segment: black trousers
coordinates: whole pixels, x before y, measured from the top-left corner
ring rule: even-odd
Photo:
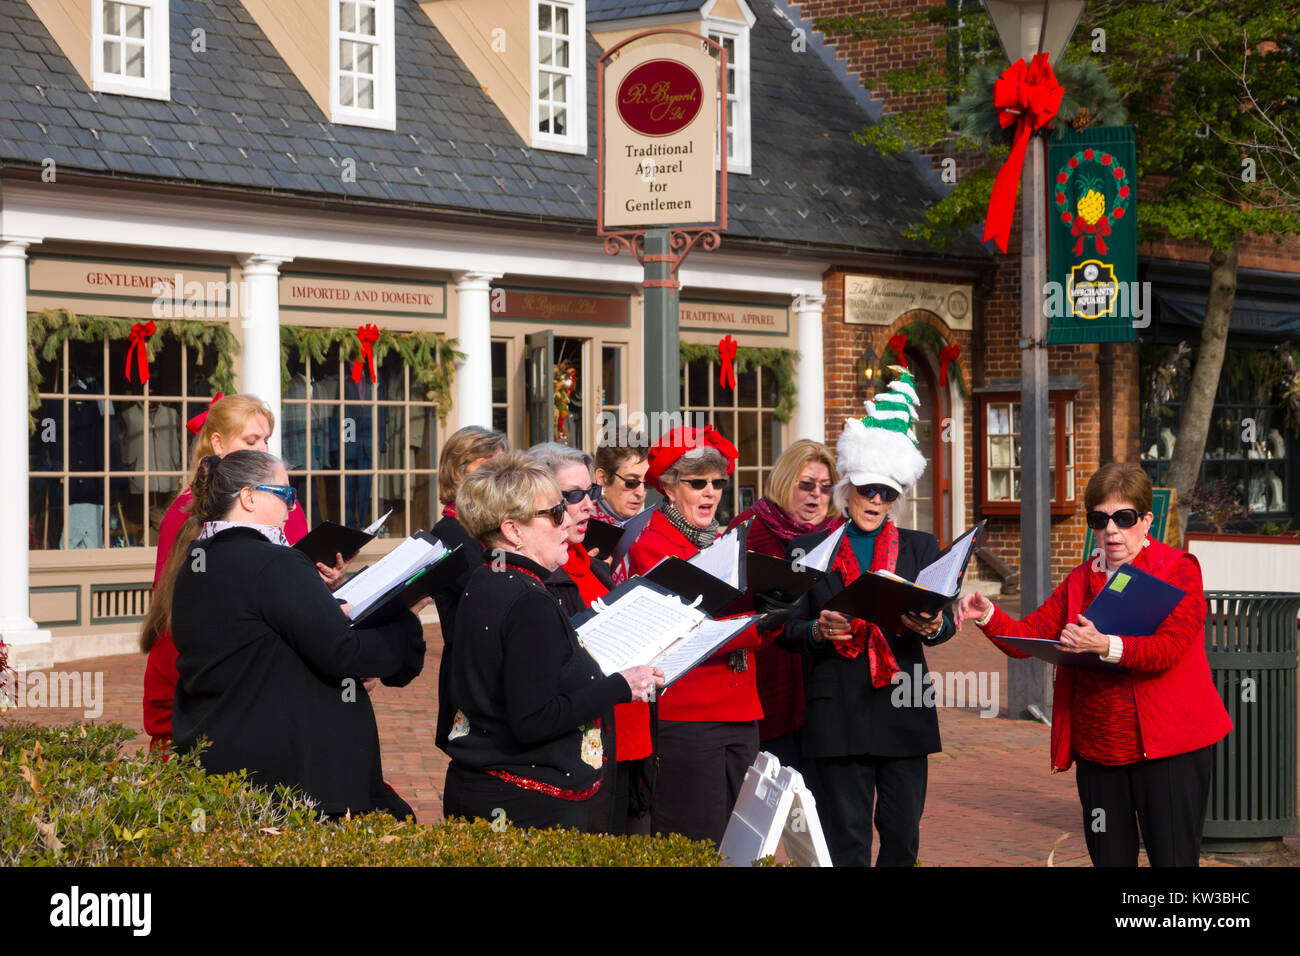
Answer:
[[[776,757],[782,767],[789,767],[800,772],[806,787],[813,795],[814,799],[820,808],[821,797],[816,762],[813,758],[802,757],[802,741],[803,731],[801,727],[791,732],[768,740],[760,741],[760,749]]]
[[[1076,756],[1076,782],[1083,813],[1084,834],[1093,866],[1132,867],[1138,866],[1139,832],[1152,866],[1198,866],[1199,856],[1211,774],[1211,747],[1207,747],[1184,754],[1118,766],[1106,766]]]
[[[720,845],[747,770],[758,754],[757,722],[662,721],[658,723],[655,776],[651,798],[651,832],[656,833],[678,833],[695,840],[710,840]]]
[[[927,756],[891,757],[851,756],[819,758],[815,760],[818,776],[817,809],[834,866],[871,866],[873,807],[875,826],[881,838],[876,866],[915,866],[919,849],[919,826],[923,810],[928,780],[928,760]]]
[[[444,817],[482,818],[493,822],[504,821],[515,827],[586,829],[588,822],[590,801],[570,801],[520,787],[491,775],[463,767],[453,760],[448,769],[443,799]]]

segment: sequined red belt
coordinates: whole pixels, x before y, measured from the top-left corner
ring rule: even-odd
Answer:
[[[580,791],[566,790],[538,781],[518,776],[504,771],[494,770],[485,770],[484,772],[521,788],[533,790],[558,799],[577,802],[584,801],[595,795],[599,788],[601,782],[599,778],[589,787]]]

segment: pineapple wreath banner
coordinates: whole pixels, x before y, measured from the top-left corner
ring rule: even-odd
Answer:
[[[1047,141],[1049,184],[1049,290],[1048,294],[1049,344],[1136,341],[1135,317],[1137,268],[1136,165],[1134,131],[1132,126],[1095,127]]]

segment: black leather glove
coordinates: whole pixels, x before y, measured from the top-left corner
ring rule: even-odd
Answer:
[[[755,625],[760,634],[783,628],[785,624],[793,615],[797,608],[797,603],[784,600],[776,594],[770,593],[759,593],[754,595],[755,607],[760,616]]]

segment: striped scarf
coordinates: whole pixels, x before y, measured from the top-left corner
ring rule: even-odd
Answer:
[[[666,519],[694,545],[698,550],[702,550],[714,543],[721,529],[719,522],[715,519],[706,527],[701,529],[689,522],[684,515],[669,503],[665,501],[659,505],[659,509]]]

